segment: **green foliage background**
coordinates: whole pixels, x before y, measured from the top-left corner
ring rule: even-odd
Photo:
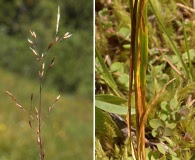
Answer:
[[[146,103],[149,108],[151,103],[159,92],[171,78],[176,78],[172,84],[168,85],[165,91],[157,98],[147,119],[146,126],[146,137],[152,145],[148,145],[146,152],[147,160],[160,159],[158,160],[172,159],[177,160],[182,159],[189,160],[193,160],[195,156],[194,142],[195,138],[194,130],[195,122],[194,115],[195,111],[194,102],[195,97],[194,90],[194,58],[195,54],[194,49],[194,29],[195,23],[194,18],[194,12],[187,10],[188,6],[192,8],[191,1],[185,1],[149,0],[152,5],[148,4],[148,27],[149,35],[148,43],[149,51],[148,56],[149,56],[146,79],[147,88],[146,97]],[[129,55],[131,30],[130,29],[130,23],[129,0],[122,1],[118,0],[109,1],[101,0],[96,0],[96,64],[96,116],[97,120],[95,124],[96,138],[95,142],[96,150],[96,159],[127,159],[133,159],[129,143],[123,140],[121,134],[126,135],[125,128],[122,124],[125,122],[126,114],[121,112],[122,108],[127,106],[129,79],[128,75],[129,71]],[[116,113],[121,116],[117,119],[109,114]],[[135,118],[132,114],[132,126],[135,126]],[[131,97],[134,102],[134,92]],[[136,105],[132,103],[131,106],[133,107]],[[152,9],[154,8],[156,15]],[[156,18],[159,17],[160,21]],[[187,69],[185,70],[185,64]]]
[[[93,108],[90,100],[85,99],[78,96],[62,95],[52,111],[48,119],[46,116],[48,107],[50,107],[59,93],[48,87],[44,89],[43,104],[43,119],[44,123],[42,132],[43,134],[43,145],[45,152],[45,160],[58,160],[64,159],[73,160],[77,159],[82,160],[91,160],[93,156],[93,141],[92,112]],[[13,101],[4,92],[0,92],[0,155],[0,160],[39,160],[36,136],[36,125],[32,123],[33,128],[31,129],[28,123],[29,116],[17,107],[15,105]],[[34,99],[33,103],[36,107],[38,99],[38,85],[34,80],[30,80],[17,75],[0,69],[0,75],[2,75],[0,89],[1,91],[5,89],[5,85],[7,90],[11,91],[20,103],[29,111],[30,105],[30,96],[33,91],[34,95]]]
[[[0,0],[1,9],[0,14],[0,35],[1,39],[0,41],[1,45],[0,56],[1,56],[0,63],[0,67],[19,74],[22,76],[26,76],[33,78],[37,76],[36,69],[37,65],[33,55],[29,49],[29,45],[26,38],[30,38],[29,30],[35,31],[37,35],[39,49],[40,53],[46,51],[48,45],[52,42],[55,35],[56,22],[57,8],[58,4],[60,5],[61,15],[59,30],[58,36],[63,36],[67,31],[74,35],[73,36],[60,44],[56,45],[50,52],[52,57],[48,57],[49,62],[54,55],[56,58],[56,63],[51,73],[49,83],[62,92],[77,93],[85,96],[92,97],[92,61],[93,52],[92,54],[93,36],[93,1],[82,0],[78,3],[77,1],[64,1],[42,0],[41,1],[35,0],[14,0],[8,1],[4,0]]]

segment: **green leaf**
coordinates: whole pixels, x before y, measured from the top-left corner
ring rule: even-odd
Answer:
[[[175,110],[177,108],[178,104],[177,96],[174,96],[174,98],[172,98],[170,102],[170,106],[171,110]]]
[[[95,102],[95,106],[105,111],[110,113],[114,113],[122,115],[126,115],[128,110],[128,108],[123,106],[113,104],[97,100]],[[131,110],[131,114],[135,114],[135,110],[133,107]]]
[[[113,78],[104,62],[100,54],[96,48],[96,56],[99,62],[99,67],[96,67],[99,72],[102,73],[103,77],[106,82],[110,87],[111,88],[112,88],[114,92],[118,95],[120,95],[119,91],[117,90],[117,86]]]
[[[160,152],[158,151],[152,151],[151,158],[151,160],[156,160],[160,158]]]
[[[96,55],[99,61],[99,63],[102,69],[103,73],[103,74],[105,78],[108,82],[108,83],[111,87],[116,88],[117,86],[114,80],[109,71],[102,58],[99,52],[96,50]]]
[[[157,137],[158,136],[158,132],[157,129],[153,129],[151,134],[152,134],[153,137]]]
[[[166,123],[166,127],[171,128],[169,129],[174,129],[176,127],[176,123]]]
[[[188,78],[192,77],[191,76],[188,70],[188,68],[186,64],[184,63],[184,59],[183,61],[181,54],[182,55],[177,48],[171,37],[167,31],[165,27],[161,21],[157,13],[156,8],[154,10],[154,3],[150,2],[153,0],[150,0],[148,1],[150,5],[152,10],[155,15],[160,26],[164,33],[163,36],[164,34],[165,39],[170,45],[173,51],[178,58],[186,74],[185,76]]]
[[[111,95],[105,94],[98,94],[100,95],[96,95],[95,98],[97,100],[98,100],[110,103],[115,104],[120,104],[125,103],[128,101],[126,99],[119,97]]]
[[[165,155],[166,151],[164,147],[161,143],[158,143],[157,146],[158,150],[164,155]]]
[[[168,117],[168,115],[166,114],[160,114],[160,119],[164,121],[166,121]]]
[[[172,134],[172,129],[171,129],[167,127],[165,127],[164,136],[171,136]]]
[[[167,102],[165,101],[164,100],[161,104],[161,109],[165,110],[166,111],[167,111],[167,107],[165,106],[167,106]]]
[[[191,59],[189,60],[193,60],[191,61],[195,60],[195,50],[194,49],[190,49],[189,51],[190,57]],[[188,61],[188,52],[186,52],[182,54],[182,58],[187,61]]]
[[[113,72],[117,71],[121,73],[124,73],[124,67],[123,63],[119,62],[114,62],[116,63],[111,64],[110,69],[111,72]]]
[[[167,143],[171,146],[174,146],[175,144],[171,139],[167,137],[163,137]]]
[[[128,39],[130,35],[130,29],[128,28],[122,27],[121,29],[120,27],[119,33],[126,39]]]
[[[119,83],[120,83],[124,85],[126,86],[124,87],[128,87],[129,85],[129,75],[127,74],[122,74],[118,79]]]
[[[152,119],[152,121],[151,119],[149,123],[151,127],[157,129],[159,127],[165,127],[165,122],[159,119]]]
[[[177,155],[176,152],[174,152],[169,146],[169,153],[176,158]]]

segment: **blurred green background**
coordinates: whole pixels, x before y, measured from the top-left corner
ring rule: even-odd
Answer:
[[[32,52],[29,48],[28,38],[32,39],[29,30],[36,32],[38,42],[36,44],[39,53],[45,52],[48,46],[53,40],[55,36],[57,8],[59,3],[61,16],[60,20],[58,36],[62,37],[66,32],[70,32],[73,36],[64,40],[52,47],[48,54],[47,60],[48,64],[55,55],[55,65],[49,72],[43,94],[44,98],[43,103],[43,111],[46,115],[48,109],[52,104],[57,96],[61,93],[61,97],[48,119],[45,118],[45,124],[43,128],[44,146],[46,154],[46,160],[62,159],[77,160],[91,160],[93,156],[93,109],[92,105],[93,81],[93,1],[83,0],[79,1],[29,0],[0,0],[0,47],[0,76],[1,74],[0,84],[0,160],[21,160],[26,159],[31,160],[38,160],[38,153],[35,130],[31,129],[28,124],[29,117],[16,107],[14,103],[9,96],[4,93],[3,90],[8,90],[13,93],[19,102],[28,110],[30,105],[30,96],[33,92],[35,96],[34,106],[37,106],[38,88],[39,84],[37,74],[38,64]]]

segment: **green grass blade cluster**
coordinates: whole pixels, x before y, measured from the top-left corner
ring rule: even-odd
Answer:
[[[159,16],[157,15],[155,7],[151,1],[152,0],[148,0],[149,3],[153,12],[154,13],[161,28],[165,34],[166,37],[168,42],[170,45],[173,51],[177,57],[178,57],[183,68],[187,79],[191,79],[192,78],[192,74],[190,73],[186,64],[185,65],[183,58],[182,60],[182,55],[177,48],[174,43],[170,36],[166,30],[163,24],[159,18]]]

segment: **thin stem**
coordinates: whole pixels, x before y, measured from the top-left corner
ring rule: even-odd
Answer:
[[[38,137],[39,153],[40,160],[44,160],[44,153],[42,143],[43,145],[42,141],[41,126],[41,117],[42,119],[41,115],[42,101],[42,83],[43,71],[42,67],[43,63],[41,60],[41,71],[39,73],[40,81],[40,85],[39,100],[39,104],[38,119],[38,129],[37,131]]]
[[[130,56],[129,60],[130,64],[129,71],[129,91],[128,104],[128,108],[127,119],[126,117],[127,121],[128,129],[128,134],[130,141],[130,149],[131,147],[131,141],[132,143],[131,138],[131,96],[132,92],[133,76],[133,67],[132,52],[132,47],[131,45],[130,52]],[[131,20],[133,21],[133,13],[132,15],[133,11],[133,1],[129,0]],[[133,26],[132,23],[131,26]]]

